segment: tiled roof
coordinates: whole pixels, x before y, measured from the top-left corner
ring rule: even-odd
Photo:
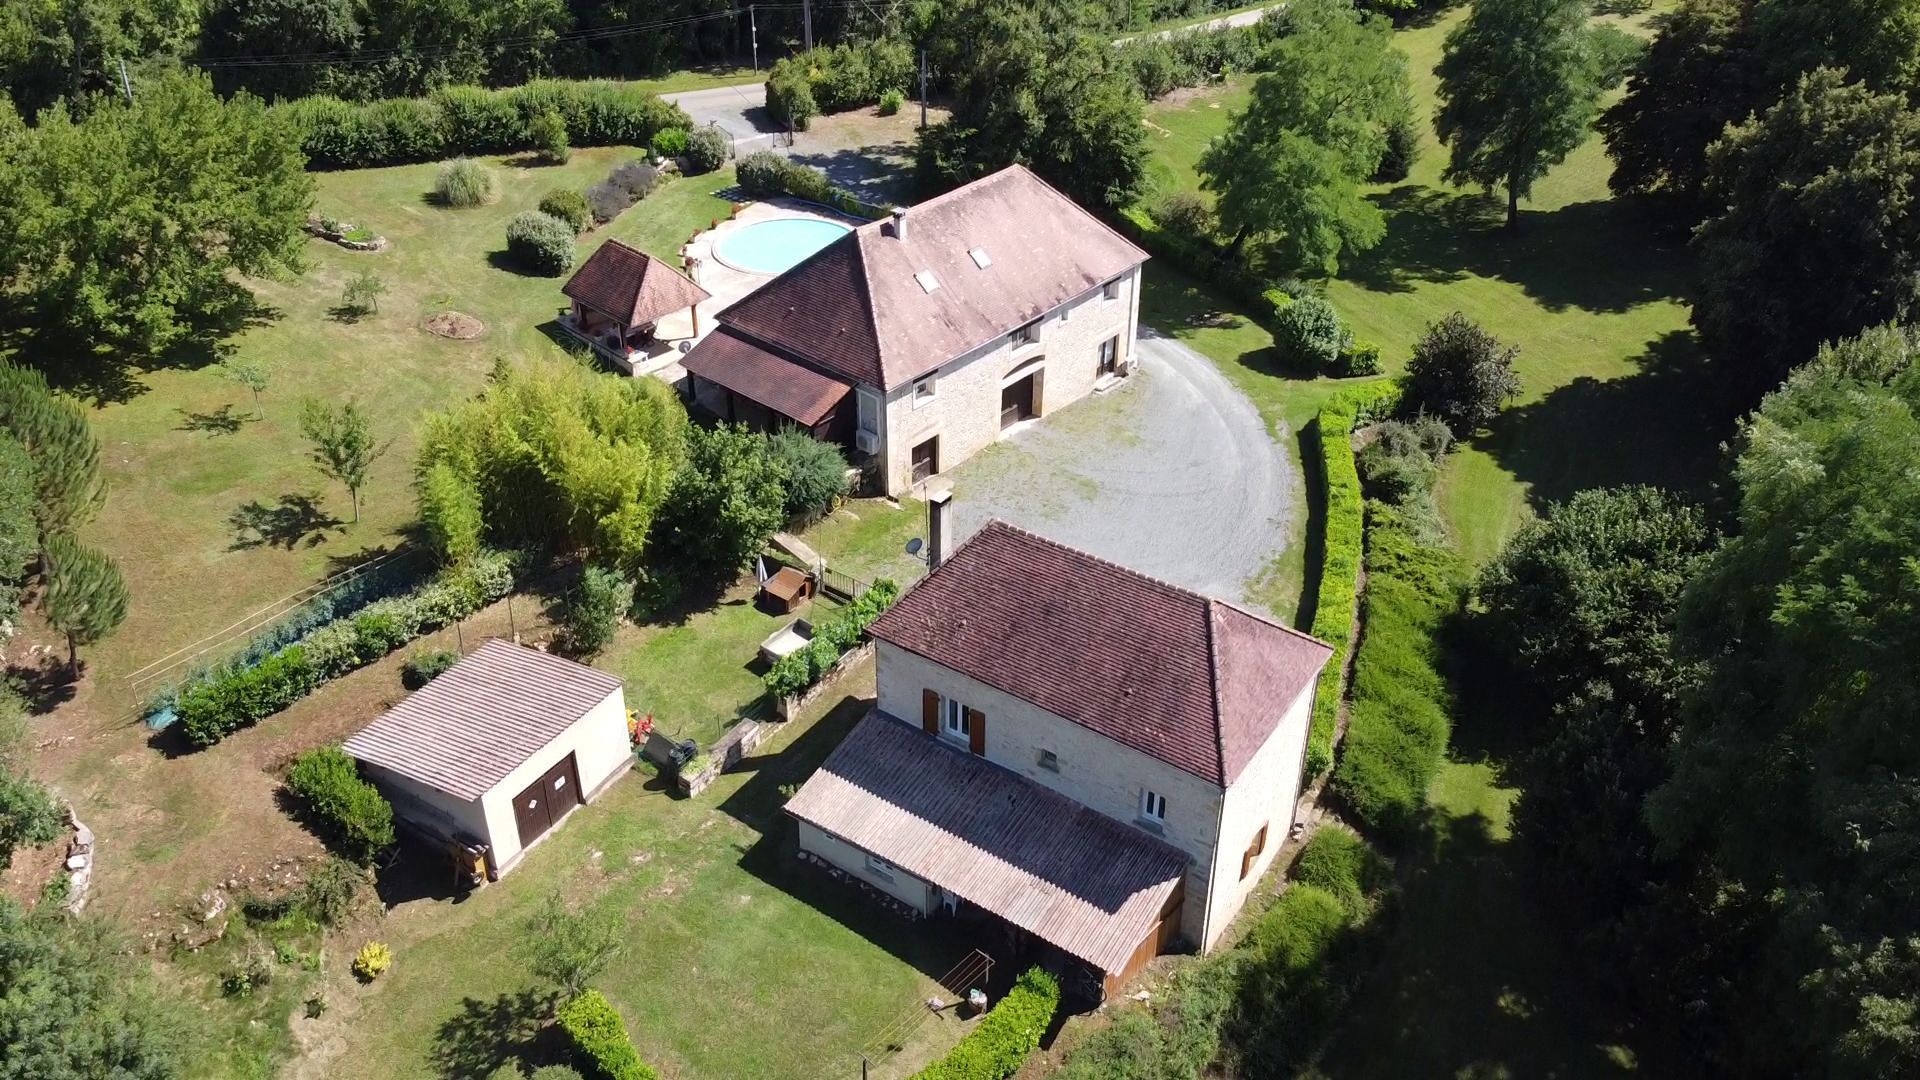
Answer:
[[[876,711],[862,720],[786,805],[787,812],[918,877],[954,893],[1107,972],[1120,972],[1159,916],[1186,871],[1188,856],[1170,845]]]
[[[609,239],[585,261],[562,288],[563,294],[632,327],[653,323],[667,315],[692,307],[710,297],[708,292],[674,268],[619,241]]]
[[[617,677],[549,654],[494,638],[484,644],[345,742],[344,749],[352,757],[462,799],[478,799],[623,685]]]
[[[852,381],[888,388],[905,383],[1044,314],[1141,264],[1145,253],[1023,167],[1016,165],[906,210],[904,238],[890,220],[865,224],[720,313],[719,319]],[[929,293],[915,276],[927,272],[938,286]],[[977,249],[987,256],[983,267],[971,254]]]
[[[996,520],[990,522],[871,625],[870,634],[1223,787],[1229,786],[1277,727],[1286,709],[1309,687],[1333,651],[1328,645],[1250,612],[1143,575]]]
[[[719,384],[809,428],[820,421],[845,398],[851,387],[846,383],[797,364],[757,344],[724,325],[707,336],[681,360],[685,371]]]

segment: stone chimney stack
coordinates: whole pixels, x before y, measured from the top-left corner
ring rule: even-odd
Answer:
[[[932,495],[927,500],[929,526],[928,549],[929,571],[937,570],[950,555],[954,542],[951,515],[952,492],[949,488]]]
[[[895,207],[892,212],[892,224],[893,234],[896,239],[905,239],[907,232],[907,209],[903,207]]]

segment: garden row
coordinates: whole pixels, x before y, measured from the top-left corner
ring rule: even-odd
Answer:
[[[492,155],[542,148],[551,144],[552,133],[540,131],[556,118],[568,144],[584,146],[625,145],[647,147],[661,130],[693,127],[685,112],[654,95],[622,82],[546,80],[495,91],[471,86],[448,87],[423,98],[397,98],[358,103],[327,97],[312,97],[274,105],[270,110],[290,119],[311,168],[352,169],[424,162],[463,155]]]
[[[762,679],[768,692],[776,700],[798,697],[822,678],[833,668],[842,655],[859,644],[866,630],[899,596],[899,585],[888,579],[881,579],[873,584],[836,617],[814,629],[813,637],[806,648],[782,658],[771,666]]]
[[[1023,973],[1009,991],[947,1055],[915,1074],[912,1080],[1003,1080],[1019,1070],[1029,1054],[1037,1048],[1051,1024],[1061,998],[1057,979],[1037,966]]]

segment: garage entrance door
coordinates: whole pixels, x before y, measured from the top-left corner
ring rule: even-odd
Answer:
[[[1017,423],[1033,418],[1035,414],[1035,386],[1038,376],[1038,371],[1004,388],[1002,392],[1002,407],[1001,426],[1003,430]]]
[[[549,829],[571,809],[582,803],[574,754],[569,754],[515,798],[515,816],[521,847],[525,848]]]

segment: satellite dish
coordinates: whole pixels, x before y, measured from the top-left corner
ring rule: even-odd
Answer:
[[[905,550],[907,554],[915,556],[919,555],[924,545],[922,539],[917,537],[908,540],[905,546]]]

